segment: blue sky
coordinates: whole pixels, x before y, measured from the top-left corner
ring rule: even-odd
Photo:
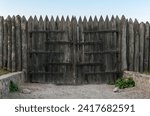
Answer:
[[[82,16],[82,17],[85,16],[89,17],[90,15],[94,17],[95,15],[99,17],[100,17],[101,14],[104,18],[107,14],[110,18],[113,15],[117,15],[120,17],[125,14],[126,18],[130,18],[134,19],[136,18],[140,21],[145,21],[143,22],[150,21],[150,0],[0,0],[0,15],[6,17],[9,15],[24,15],[28,18],[31,14],[32,16],[37,15],[38,17],[41,15],[45,16],[46,15],[51,16],[52,14],[55,18],[58,14],[58,16],[63,16],[61,15],[68,16],[66,15],[72,16],[72,15],[77,17]]]

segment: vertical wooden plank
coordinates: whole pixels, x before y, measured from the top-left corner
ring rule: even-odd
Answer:
[[[28,42],[27,38],[28,40],[27,35],[27,22],[25,17],[23,16],[21,19],[21,34],[22,38],[21,36],[22,40],[22,44],[21,42],[22,46],[22,69],[24,72],[25,78],[27,81],[27,40]]]
[[[38,44],[37,44],[39,40],[38,35],[39,37],[39,33],[32,33],[32,51],[38,51]],[[32,54],[32,64],[34,72],[34,73],[37,72],[38,72],[38,55],[40,54]],[[33,25],[33,29],[34,31],[38,31],[39,30],[38,25],[38,20],[36,16],[35,15],[33,22],[32,21]],[[32,75],[32,82],[40,82],[41,80],[40,81],[40,76],[38,75]]]
[[[97,31],[99,29],[98,26],[99,28],[98,24],[98,20],[96,16],[94,17],[93,26],[93,31]],[[100,60],[100,54],[93,54],[93,62],[100,62],[101,58]],[[98,78],[101,78],[101,75],[94,75],[92,80],[94,81],[92,82],[98,84],[99,81]],[[93,37],[94,37],[92,41],[95,42],[99,42],[99,33],[94,33]],[[100,44],[93,44],[93,51],[100,51],[100,48],[98,48],[102,45]],[[101,65],[96,65],[98,66],[93,66],[93,72],[99,72],[100,66]]]
[[[92,31],[93,29],[93,20],[91,15],[88,22],[88,31]],[[86,38],[85,42],[93,42],[94,37],[94,33],[85,33],[88,34],[88,38]],[[94,76],[95,75],[89,75],[91,74],[87,75],[86,75],[88,79],[87,78],[88,83],[92,83]],[[89,63],[93,63],[94,59],[93,58],[93,54],[89,54],[88,59],[87,63],[88,62]],[[87,46],[88,51],[87,52],[91,51],[92,53],[93,51],[93,45],[85,45],[86,48]],[[88,72],[94,72],[93,67],[95,67],[91,65],[89,66],[84,66],[88,68]]]
[[[62,66],[64,74],[64,75],[61,80],[63,84],[64,83],[72,84],[71,81],[72,83],[71,78],[72,75],[70,75],[70,70],[67,69],[69,69],[67,65]],[[61,20],[62,26],[61,28],[63,29],[60,29],[66,32],[62,33],[62,41],[64,41],[69,42],[67,34],[67,24],[63,16],[62,16]],[[64,55],[63,62],[71,63],[70,62],[70,55],[69,44],[66,44],[62,45],[62,46],[64,50]]]
[[[100,33],[99,36],[99,41],[101,41],[102,42],[100,46],[99,47],[99,51],[102,52],[105,50],[105,38],[104,34]],[[105,70],[105,55],[103,54],[99,54],[100,58],[100,61],[97,62],[102,62],[103,63],[100,67],[99,72],[104,72]],[[99,29],[97,30],[104,30],[105,26],[104,28],[104,22],[105,24],[103,17],[101,16],[99,20],[99,24],[97,25],[99,25]],[[99,78],[98,76],[98,81],[99,83],[103,83],[104,81],[102,80],[105,80],[105,76],[103,73]]]
[[[32,34],[30,33],[32,30],[33,26],[32,21],[33,23],[33,18],[30,16],[28,20],[27,27],[28,27],[27,31],[28,29],[28,35],[27,39],[28,37],[27,42],[27,53],[28,51],[27,58],[27,81],[31,81],[30,82],[32,81],[32,76],[29,72],[33,71],[32,64],[32,56],[29,52],[33,51],[32,50]]]
[[[7,62],[8,60],[7,66],[7,70],[10,71],[11,71],[11,63],[12,63],[11,59],[12,45],[12,37],[11,39],[12,35],[11,37],[12,32],[11,27],[12,29],[11,25],[12,27],[11,22],[11,17],[9,16],[8,15],[7,20],[8,34],[8,53]]]
[[[54,29],[55,31],[55,21],[53,16],[52,16],[49,23],[49,27],[46,28],[53,31]],[[50,33],[48,36],[48,40],[50,41],[54,41],[52,40],[56,39],[56,35],[58,34]],[[50,72],[54,72],[54,69],[56,72],[56,67],[58,69],[56,66],[50,65],[48,68],[48,69]],[[50,75],[48,78],[49,82],[54,83],[55,75]],[[53,59],[56,59],[54,57],[56,56],[54,54],[50,54],[49,57],[49,62],[53,62]],[[54,48],[56,44],[54,45],[50,44],[49,46],[48,44],[48,50],[50,51],[54,51]],[[48,24],[47,25],[48,27]]]
[[[16,71],[16,36],[15,23],[15,16],[13,16],[12,19],[12,55],[11,53],[12,61],[12,72]]]
[[[118,32],[118,33],[117,37],[118,35],[117,40],[117,48],[119,49],[119,53],[117,57],[118,65],[118,71],[121,72],[121,55],[122,57],[121,48],[121,21],[117,15],[116,18],[116,24]],[[118,76],[119,76],[119,75],[118,74]]]
[[[115,53],[112,54],[112,60],[111,58],[112,65],[111,70],[117,72],[118,72],[118,65],[117,54]],[[111,49],[116,50],[118,49],[117,42],[117,34],[119,33],[112,33],[111,48]],[[117,30],[116,19],[115,20],[114,16],[112,16],[111,21],[111,29],[113,30]],[[108,82],[115,82],[115,81],[117,77],[117,75],[116,74],[112,74],[111,73],[110,78]]]
[[[8,51],[8,32],[7,21],[5,18],[4,23],[4,36],[3,47],[4,45],[3,50],[3,56],[4,54],[3,59],[3,69],[7,69],[7,65]]]
[[[75,84],[76,82],[76,45],[77,39],[76,41],[77,35],[77,21],[76,17],[72,17],[72,21],[71,19],[72,23],[72,32],[73,46],[73,74],[72,83]]]
[[[37,47],[38,47],[37,50],[40,51],[44,51],[45,50],[44,46],[46,45],[45,40],[45,35],[47,34],[43,33],[39,33],[38,36],[37,40],[38,38]],[[45,72],[45,64],[46,66],[44,58],[46,56],[43,54],[39,54],[38,57],[38,72]],[[38,28],[38,30],[42,30],[40,31],[44,30],[44,22],[42,16],[40,16]],[[46,83],[47,82],[45,78],[45,77],[44,73],[43,75],[39,75],[38,78],[39,78],[41,83]]]
[[[4,67],[3,66],[3,48],[4,34],[4,18],[0,16],[0,68]]]
[[[139,38],[139,24],[137,20],[135,20],[134,23],[134,32],[135,42],[135,46],[134,50],[135,48],[134,62],[134,71],[138,72],[139,70],[139,50],[140,46],[139,43],[140,45],[139,41],[140,43]]]
[[[52,61],[54,62],[62,62],[62,60],[64,56],[64,54],[53,54],[53,59],[56,59],[54,60]],[[55,30],[61,30],[61,22],[58,16],[56,17],[56,21],[55,25],[56,23]],[[54,75],[53,78],[54,78],[54,82],[56,83],[60,83],[60,78],[63,78],[64,75],[59,76],[61,75]],[[53,47],[53,51],[56,51],[63,52],[62,46],[58,45],[54,46]],[[52,39],[55,41],[61,41],[61,33],[53,33],[55,34],[55,38]],[[57,72],[63,72],[63,71],[62,67],[58,66],[54,66],[54,70],[52,71]]]
[[[78,42],[77,47],[77,54],[76,52],[77,56],[77,72],[76,77],[77,75],[77,79],[76,83],[81,84],[81,83],[83,80],[82,81],[83,78],[81,72],[82,74],[81,66],[80,68],[78,64],[82,63],[84,59],[84,46],[81,44],[83,35],[83,22],[81,17],[79,17],[77,31],[77,44]]]
[[[122,33],[121,47],[122,45],[121,49],[122,55],[121,57],[122,61],[121,60],[122,64],[122,70],[127,70],[127,34],[126,36],[127,32],[127,26],[126,19],[123,15],[121,20],[122,26],[122,31],[121,29]]]
[[[83,43],[87,41],[88,35],[89,34],[85,34],[83,31],[88,31],[88,26],[87,19],[88,18],[84,17],[83,22],[83,30],[81,30],[81,42]],[[88,81],[88,76],[84,75],[86,74],[84,73],[88,71],[88,67],[86,66],[80,66],[81,74],[81,83],[87,83]],[[89,51],[88,50],[87,46],[84,45],[84,44],[80,44],[82,45],[82,56],[81,63],[85,63],[88,62],[88,57],[89,56],[85,55],[85,52]]]
[[[129,58],[129,70],[132,71],[133,71],[134,61],[134,27],[132,19],[130,19],[129,22],[129,29],[128,27],[129,33],[129,54],[128,52],[129,56],[128,55]]]
[[[149,39],[150,35],[150,26],[148,22],[146,22],[145,35],[144,48],[144,72],[148,72],[149,66],[149,60],[150,62],[149,57],[149,45],[150,47],[149,41],[150,37]]]
[[[144,67],[143,63],[144,65],[143,59],[144,61],[144,38],[145,26],[143,22],[141,23],[140,24],[140,72],[143,72],[143,67],[144,69],[143,65]]]
[[[104,35],[105,41],[104,39],[104,44],[105,48],[104,46],[104,51],[110,50],[110,34],[109,33],[105,33]],[[105,54],[105,69],[106,73],[108,71],[110,71],[111,63],[110,65],[110,61],[109,63],[111,57],[110,54]],[[105,25],[104,23],[105,26],[105,30],[110,29],[110,27],[109,20],[108,15],[105,20]],[[109,76],[107,73],[104,80],[103,78],[103,83],[106,83],[108,80]]]
[[[72,42],[68,45],[67,46],[66,51],[64,51],[68,53],[67,58],[68,56],[67,61],[68,62],[70,62],[72,64],[69,66],[67,67],[66,71],[68,71],[68,81],[72,82],[72,77],[71,79],[72,75],[72,69],[73,65],[72,65],[73,64],[72,61],[73,63],[72,54],[73,50],[72,41],[73,43],[72,39],[71,28],[71,24],[69,16],[67,16],[66,21],[66,30],[65,28],[66,33],[65,31],[66,37],[66,41]]]
[[[17,71],[21,71],[22,69],[22,60],[21,62],[22,58],[22,46],[21,48],[22,44],[21,46],[22,41],[21,34],[21,18],[19,15],[15,17],[15,20],[16,24],[15,22],[16,30],[16,45],[17,55],[16,53],[17,57],[16,56],[17,61],[16,63],[17,65]]]

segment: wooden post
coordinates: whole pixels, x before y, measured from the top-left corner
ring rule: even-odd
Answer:
[[[73,84],[77,83],[76,82],[76,43],[77,29],[77,22],[76,17],[72,17],[72,32],[73,46]]]
[[[15,26],[15,16],[13,16],[12,19],[12,55],[11,53],[12,61],[12,72],[16,71],[16,35],[15,31],[16,33]]]
[[[144,69],[143,65],[144,67],[143,63],[144,64],[143,60],[144,58],[144,33],[145,29],[144,31],[145,27],[145,26],[143,22],[140,24],[140,72],[143,72],[143,67]]]
[[[127,70],[127,52],[126,54],[127,50],[127,44],[126,46],[127,39],[126,41],[127,37],[126,32],[127,34],[126,30],[127,32],[127,25],[126,20],[124,16],[123,15],[121,20],[122,26],[122,31],[121,29],[122,33],[122,37],[121,40],[122,38],[121,43],[121,48],[122,56],[121,57],[122,61],[121,59],[122,65],[122,70]]]
[[[0,68],[4,67],[3,66],[3,47],[4,33],[4,21],[3,17],[0,16]]]
[[[149,61],[150,63],[149,56],[149,47],[150,49],[149,45],[150,47],[149,41],[150,43],[149,39],[150,41],[150,26],[148,22],[146,22],[145,34],[145,38],[144,42],[145,40],[144,45],[144,72],[148,72],[149,66]]]
[[[140,48],[139,41],[140,43],[139,38],[139,24],[137,20],[135,20],[134,23],[134,29],[135,43],[135,49],[134,62],[134,71],[138,72],[139,70],[139,46]]]
[[[21,42],[22,44],[21,31],[21,19],[19,15],[15,17],[16,24],[15,22],[16,28],[16,50],[17,52],[16,57],[17,55],[16,59],[17,63],[16,61],[17,68],[17,71],[21,71],[22,69],[22,47],[20,46],[22,46]]]
[[[12,49],[12,38],[11,33],[12,35],[12,31],[11,27],[12,29],[11,21],[11,17],[9,16],[8,15],[7,20],[8,34],[8,51],[7,64],[7,70],[10,71],[11,71],[11,68],[12,64],[11,66],[12,61],[11,57]]]
[[[119,71],[118,67],[119,67],[118,63],[119,64],[117,57],[118,59],[118,54],[114,53],[113,55],[112,53],[112,58],[110,59],[112,63],[111,71],[119,72],[117,71]],[[114,32],[116,33],[112,33],[111,37],[112,35],[111,45],[111,49],[113,49],[117,50],[118,48],[117,42],[119,41],[117,41],[118,37],[117,39],[118,35],[117,34],[119,33]],[[116,18],[115,20],[114,16],[112,16],[111,21],[111,30],[116,30],[117,29]],[[114,76],[111,74],[109,81],[110,82],[115,82],[117,75],[118,74],[114,74]]]
[[[28,31],[27,44],[27,81],[30,81],[28,82],[32,81],[32,75],[29,74],[29,71],[33,71],[31,67],[32,63],[31,58],[32,56],[28,53],[32,51],[32,34],[28,32],[33,31],[32,30],[33,26],[32,21],[33,23],[33,19],[31,16],[28,20],[28,24],[27,22],[28,26],[27,24],[28,30],[27,28]]]
[[[132,71],[133,71],[134,61],[134,27],[132,19],[130,19],[129,22],[129,29],[128,27],[129,31],[129,57],[128,55],[129,59],[129,70]]]
[[[3,47],[4,45],[3,50],[3,56],[4,54],[3,59],[3,69],[7,69],[7,65],[8,61],[7,63],[8,53],[8,32],[7,21],[5,18],[4,23],[4,36]]]
[[[25,76],[26,81],[27,79],[27,22],[25,17],[23,16],[21,20],[21,29],[22,43],[22,71],[23,69]]]

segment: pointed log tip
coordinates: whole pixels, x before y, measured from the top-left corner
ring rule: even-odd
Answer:
[[[101,16],[99,21],[102,22],[104,22],[103,16]]]
[[[70,22],[70,20],[69,16],[67,16],[66,21],[69,22]]]
[[[107,15],[105,19],[105,21],[109,21],[109,16]]]
[[[115,20],[115,18],[113,14],[111,17],[111,20]]]
[[[59,16],[57,16],[56,19],[56,21],[60,21]]]
[[[97,23],[98,19],[96,15],[94,18],[94,22],[95,20]]]
[[[146,24],[149,25],[149,23],[150,22],[146,21]]]
[[[133,21],[130,17],[129,22],[129,23],[133,23]]]
[[[62,23],[63,22],[65,22],[65,19],[63,15],[61,18]]]
[[[136,19],[135,18],[134,23],[138,23],[138,20]]]
[[[54,17],[52,16],[51,15],[50,21],[53,22],[55,21]],[[45,18],[48,19],[48,18],[49,17]]]
[[[83,20],[87,22],[87,19],[85,15],[83,19]]]
[[[92,16],[89,17],[89,22],[93,21]]]
[[[121,19],[126,19],[124,15],[122,15]]]

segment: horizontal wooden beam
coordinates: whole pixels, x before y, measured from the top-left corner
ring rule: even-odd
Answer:
[[[43,74],[50,75],[48,74],[53,75],[61,75],[65,73],[59,72],[35,72],[31,71],[33,72],[27,72],[30,74]]]
[[[48,44],[73,44],[73,42],[65,41],[48,41],[44,43]]]
[[[64,54],[64,52],[51,51],[33,51],[29,52],[29,54]]]
[[[87,62],[88,63],[79,63],[76,65],[81,66],[94,65],[102,65],[104,63],[102,62],[95,62],[91,63]]]
[[[108,54],[117,53],[118,55],[119,51],[120,50],[108,50],[104,51],[98,51],[86,52],[83,53],[87,54]]]
[[[45,65],[72,65],[72,63],[64,62],[59,62],[61,63],[57,62],[59,63],[53,62],[47,62],[49,63]]]
[[[86,31],[83,31],[83,33],[118,33],[120,31],[116,30],[90,30]]]
[[[32,33],[64,33],[66,31],[60,30],[33,30],[28,32],[31,34]]]

